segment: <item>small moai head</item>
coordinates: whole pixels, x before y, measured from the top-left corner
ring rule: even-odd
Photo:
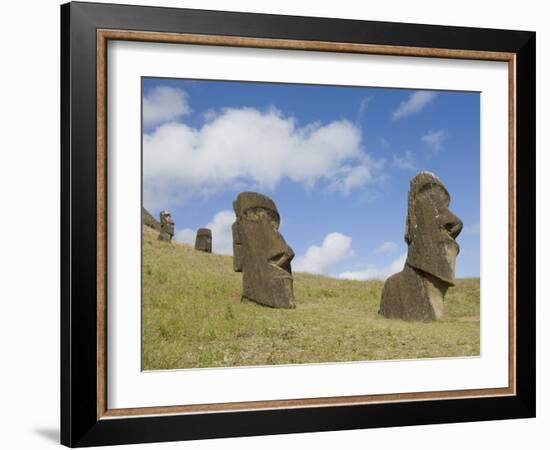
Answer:
[[[174,234],[174,223],[171,218],[171,214],[167,211],[160,211],[160,222],[161,228],[159,236],[159,240],[170,242]]]
[[[293,281],[291,269],[291,262],[294,256],[294,252],[287,244],[278,230],[280,222],[280,218],[277,208],[272,200],[267,196],[253,192],[242,192],[232,204],[237,217],[232,227],[234,259],[234,271],[243,273],[243,299],[248,299],[264,305],[280,308],[294,308]]]
[[[201,251],[209,253],[213,252],[212,251],[212,234],[210,229],[206,228],[200,228],[197,232],[195,244],[195,249]]]
[[[405,238],[408,248],[407,265],[429,274],[450,285],[454,285],[455,275],[455,262],[460,249],[456,239],[462,230],[463,222],[449,210],[450,196],[447,190],[439,178],[430,172],[421,172],[411,180],[408,196],[408,209],[406,225]]]

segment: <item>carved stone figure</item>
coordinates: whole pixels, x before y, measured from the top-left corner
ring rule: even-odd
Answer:
[[[206,228],[200,228],[197,232],[195,244],[195,249],[201,251],[209,253],[213,252],[212,251],[212,234],[210,229]]]
[[[428,172],[421,172],[411,180],[408,196],[408,209],[405,236],[405,240],[408,245],[408,256],[403,271],[388,278],[383,288],[379,313],[388,318],[400,318],[406,320],[428,321],[442,319],[444,312],[443,301],[448,288],[454,285],[455,277],[455,263],[459,250],[456,239],[463,227],[462,221],[449,210],[450,196],[447,190],[439,178]]]
[[[172,238],[174,235],[174,223],[171,218],[171,214],[167,211],[161,211],[160,216],[160,222],[161,228],[158,239],[162,241],[171,242]]]
[[[260,304],[277,308],[294,308],[293,280],[291,270],[291,261],[294,256],[294,252],[287,244],[278,230],[280,223],[280,218],[277,208],[272,200],[267,196],[253,192],[242,192],[232,204],[236,215],[236,220],[232,227],[234,258],[234,271],[243,273],[242,280],[243,291],[242,300],[251,300]]]

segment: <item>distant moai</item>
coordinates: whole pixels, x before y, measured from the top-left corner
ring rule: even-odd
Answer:
[[[403,270],[387,279],[383,288],[379,313],[388,318],[399,318],[405,320],[430,321],[441,319],[444,314],[444,298],[448,288],[454,285],[455,277],[455,264],[459,249],[456,239],[462,229],[462,221],[449,210],[450,196],[446,188],[438,177],[428,172],[421,172],[411,180],[408,196],[408,207],[405,236],[405,240],[408,245],[407,259]]]
[[[172,238],[174,235],[174,223],[171,218],[171,214],[167,211],[161,211],[160,216],[160,221],[161,229],[158,238],[159,240],[167,242],[171,242]]]
[[[237,198],[232,204],[237,217],[232,227],[234,256],[233,261],[235,272],[243,272],[242,281],[242,301],[250,300],[260,304],[276,308],[294,308],[293,279],[291,269],[291,262],[294,256],[294,252],[287,244],[278,230],[280,223],[280,218],[277,208],[272,200],[267,196],[253,192],[244,192],[239,194]]]
[[[212,233],[210,229],[206,228],[200,228],[197,232],[195,244],[195,249],[201,251],[209,253],[213,252],[212,251]]]

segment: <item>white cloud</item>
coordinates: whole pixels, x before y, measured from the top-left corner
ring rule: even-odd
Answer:
[[[292,264],[293,270],[300,272],[305,272],[317,274],[327,274],[331,267],[332,267],[353,254],[351,246],[352,238],[343,234],[337,232],[333,232],[326,235],[321,246],[314,245],[309,247],[304,256],[296,258]]]
[[[365,155],[360,162],[355,165],[345,165],[336,170],[334,179],[328,186],[329,190],[341,192],[342,194],[347,195],[353,190],[370,183],[374,180],[376,176],[380,174],[383,166],[383,160],[375,160]]]
[[[175,240],[183,243],[194,244],[196,236],[196,230],[190,229],[191,228],[186,228],[184,229],[176,229],[175,231],[174,238]]]
[[[143,99],[143,120],[144,126],[153,126],[165,122],[173,120],[183,115],[189,114],[191,110],[188,103],[188,97],[185,91],[179,89],[166,86],[157,86],[150,91]]]
[[[436,93],[431,91],[417,91],[409,95],[410,96],[405,100],[401,101],[398,107],[393,113],[393,120],[395,121],[408,116],[419,112],[427,105],[436,97]]]
[[[404,156],[400,157],[396,155],[393,155],[392,167],[405,170],[417,170],[412,152],[406,151]]]
[[[363,98],[360,102],[358,111],[357,116],[357,121],[362,120],[360,119],[364,118],[373,99],[373,96],[368,96]]]
[[[209,109],[202,114],[204,120],[209,121],[213,120],[214,119],[218,116],[218,111],[217,111],[214,109]]]
[[[478,223],[470,225],[464,227],[463,232],[464,235],[469,235],[471,236],[480,234],[480,224]]]
[[[375,251],[377,253],[389,253],[395,251],[399,249],[399,245],[394,242],[390,241],[386,241],[376,248]]]
[[[232,225],[235,220],[235,215],[233,211],[229,210],[222,210],[215,215],[210,222],[203,226],[205,228],[209,228],[212,233],[212,249],[213,253],[233,255],[232,238]],[[197,230],[189,228],[177,229],[174,237],[177,241],[190,244],[194,244],[195,242]]]
[[[423,136],[422,137],[422,142],[432,146],[434,150],[438,151],[441,147],[442,142],[447,136],[447,132],[442,129],[435,131],[430,131]]]
[[[226,254],[233,255],[232,238],[232,225],[235,220],[235,215],[233,211],[229,210],[222,210],[215,215],[214,218],[204,227],[212,230],[212,245],[214,253]]]
[[[323,181],[332,190],[346,193],[372,182],[384,163],[368,157],[362,148],[361,130],[345,119],[326,124],[312,123],[299,127],[294,118],[285,116],[273,108],[263,112],[253,108],[233,109],[229,108],[209,117],[202,128],[193,128],[181,123],[167,123],[144,135],[143,146],[144,190],[144,203],[147,209],[154,210],[167,208],[173,203],[181,203],[196,195],[208,195],[223,189],[241,189],[272,190],[285,178],[310,188]]]
[[[406,260],[407,255],[405,252],[393,261],[387,266],[382,267],[370,266],[363,270],[340,273],[339,278],[354,280],[358,280],[379,279],[384,280],[390,276],[402,270]]]

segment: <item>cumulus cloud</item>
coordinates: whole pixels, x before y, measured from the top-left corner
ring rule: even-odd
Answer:
[[[214,119],[220,114],[214,109],[209,109],[203,113],[202,116],[204,120],[209,121]]]
[[[386,241],[376,248],[375,251],[377,253],[389,253],[395,251],[399,249],[399,245],[394,242],[390,241]]]
[[[144,126],[153,126],[158,124],[176,119],[191,112],[191,108],[189,106],[187,93],[183,90],[166,86],[155,86],[147,95],[143,97],[143,122]]]
[[[422,137],[422,142],[432,146],[435,151],[441,150],[442,141],[447,137],[447,132],[442,129],[435,131],[430,131],[423,136]]]
[[[406,170],[417,170],[412,152],[406,150],[404,156],[400,157],[396,155],[393,155],[392,167],[399,169]]]
[[[292,264],[293,270],[300,272],[305,272],[317,274],[327,274],[332,267],[353,254],[351,246],[352,238],[343,234],[337,232],[333,232],[326,235],[321,246],[314,245],[310,246],[304,255],[295,259]]]
[[[372,182],[381,171],[383,166],[383,160],[374,160],[366,155],[359,160],[356,165],[344,165],[336,170],[334,178],[330,183],[328,187],[330,191],[337,191],[345,195],[347,195],[353,190]]]
[[[384,280],[390,276],[402,270],[406,260],[407,254],[404,253],[394,260],[387,266],[380,267],[372,265],[363,270],[340,273],[339,278],[354,280],[358,280],[379,279]]]
[[[235,220],[235,215],[233,211],[229,210],[222,210],[215,215],[214,218],[204,227],[212,230],[212,242],[213,252],[223,254],[233,255],[232,238],[232,225]]]
[[[196,230],[190,229],[191,228],[186,228],[184,229],[176,229],[174,235],[174,239],[180,242],[191,244],[194,244],[196,236]]]
[[[163,124],[143,136],[144,202],[146,207],[153,210],[167,208],[173,202],[184,202],[194,195],[209,195],[222,189],[242,189],[273,190],[285,178],[309,188],[322,181],[329,189],[346,194],[373,181],[381,170],[383,162],[369,158],[362,148],[362,138],[360,129],[347,120],[337,120],[327,124],[315,123],[298,126],[294,118],[286,116],[274,108],[264,111],[253,108],[229,108],[207,115],[205,124],[200,128],[194,128],[182,123],[172,122]]]
[[[395,121],[419,112],[427,105],[435,99],[437,93],[430,91],[417,91],[409,95],[410,96],[405,100],[401,101],[398,107],[393,113],[393,120]]]
[[[233,211],[229,210],[223,210],[214,215],[211,221],[204,225],[204,228],[209,228],[212,232],[212,250],[214,253],[231,255],[233,254],[232,239],[232,225],[235,220],[235,215]],[[195,243],[197,229],[185,228],[183,229],[177,229],[174,236],[175,240],[185,243],[191,244]]]

